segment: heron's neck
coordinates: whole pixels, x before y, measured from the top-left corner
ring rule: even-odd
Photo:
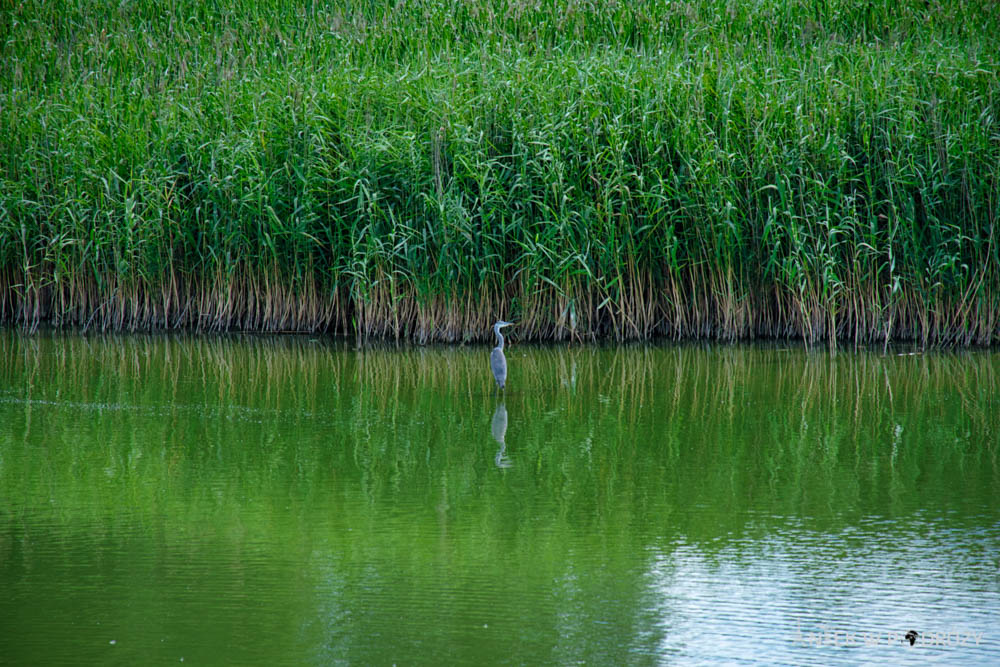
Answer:
[[[502,350],[504,347],[504,338],[501,333],[499,327],[495,327],[495,332],[498,339],[498,343],[497,348]]]

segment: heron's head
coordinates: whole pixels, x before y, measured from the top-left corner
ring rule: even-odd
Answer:
[[[498,330],[504,327],[509,326],[514,324],[514,322],[509,322],[500,320],[495,323],[494,328],[496,330]]]

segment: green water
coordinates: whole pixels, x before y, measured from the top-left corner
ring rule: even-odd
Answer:
[[[918,354],[814,351],[769,347],[510,347],[507,396],[493,395],[486,347],[367,348],[307,338],[26,336],[0,331],[0,662],[8,664],[572,664],[925,662],[984,664],[1000,660],[1000,353]],[[912,648],[902,637],[911,628],[922,634]]]

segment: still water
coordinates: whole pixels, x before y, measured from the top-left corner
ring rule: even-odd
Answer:
[[[1000,353],[901,354],[901,350],[830,353],[778,346],[510,347],[507,395],[494,395],[486,347],[363,348],[324,339],[239,337],[108,337],[0,332],[0,664],[428,664],[895,663],[988,664],[1000,658]]]

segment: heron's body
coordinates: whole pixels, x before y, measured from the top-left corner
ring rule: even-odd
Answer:
[[[506,359],[502,348],[496,346],[491,353],[491,357],[490,361],[494,376],[499,388],[502,389],[505,387],[505,383],[507,371]]]
[[[503,349],[504,347],[504,339],[500,331],[501,328],[513,324],[512,322],[499,321],[494,324],[494,331],[499,343],[492,351],[490,359],[491,368],[499,389],[504,389],[507,373],[507,364]]]

